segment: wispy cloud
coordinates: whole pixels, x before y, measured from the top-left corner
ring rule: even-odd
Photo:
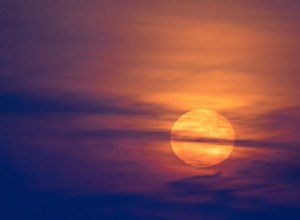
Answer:
[[[83,98],[77,95],[73,94],[48,95],[24,93],[16,92],[11,92],[3,93],[3,91],[0,95],[1,104],[0,109],[0,114],[13,115],[32,115],[36,116],[46,114],[57,114],[61,113],[78,114],[96,114],[103,115],[107,114],[116,115],[157,115],[161,114],[166,110],[161,107],[153,105],[124,100],[115,101],[114,97],[108,97],[101,99],[96,99],[92,100],[88,98]]]

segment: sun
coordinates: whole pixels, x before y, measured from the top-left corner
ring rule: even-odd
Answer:
[[[172,128],[171,134],[170,136],[172,148],[177,157],[187,164],[196,167],[209,167],[220,163],[229,157],[234,147],[234,142],[235,136],[233,127],[225,117],[213,110],[201,109],[197,109],[186,113],[177,119]]]

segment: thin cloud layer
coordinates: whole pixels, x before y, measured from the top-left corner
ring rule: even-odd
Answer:
[[[155,115],[162,114],[164,110],[157,107],[159,106],[153,106],[141,103],[129,102],[123,100],[115,101],[113,97],[100,100],[99,99],[91,100],[85,99],[73,94],[63,94],[50,96],[41,94],[37,95],[23,93],[18,92],[18,93],[0,93],[1,104],[0,113],[4,115],[30,115],[57,114],[61,113],[62,114],[68,113],[73,114],[97,114],[101,115],[105,114],[118,115]]]

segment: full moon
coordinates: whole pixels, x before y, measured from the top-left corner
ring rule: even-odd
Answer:
[[[229,157],[233,149],[235,136],[233,128],[230,123],[225,117],[213,110],[202,109],[198,109],[187,112],[177,119],[172,128],[170,139],[173,151],[177,157],[187,164],[196,167],[209,167],[220,163]]]

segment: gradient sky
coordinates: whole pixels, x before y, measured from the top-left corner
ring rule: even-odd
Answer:
[[[216,0],[212,1],[133,1],[14,1],[0,2],[0,191],[0,219],[162,219],[166,220],[199,219],[300,219],[300,88],[300,41],[300,2],[295,0],[253,1]],[[172,125],[184,112],[199,108],[212,109],[227,117],[234,128],[236,135],[235,148],[229,159],[216,166],[202,169],[194,168],[183,163],[174,155],[169,141]]]

